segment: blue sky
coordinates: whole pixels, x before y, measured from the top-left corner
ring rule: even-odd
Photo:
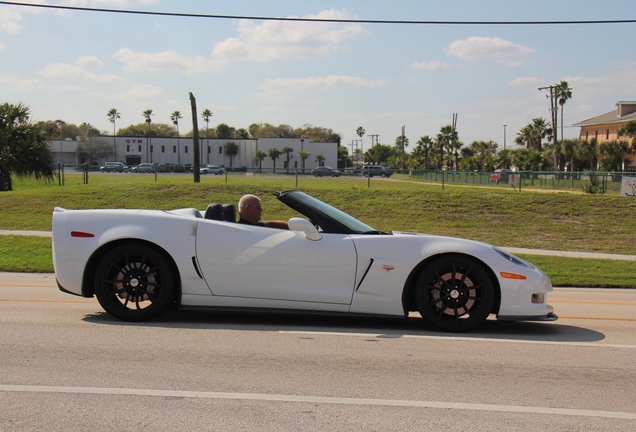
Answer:
[[[636,100],[636,24],[532,25],[419,25],[254,21],[49,10],[0,4],[0,102],[23,103],[31,107],[34,120],[59,120],[79,124],[86,122],[112,134],[106,114],[111,107],[122,113],[117,128],[143,122],[142,111],[153,109],[153,122],[170,123],[170,113],[178,109],[185,118],[179,123],[182,133],[191,129],[188,92],[196,96],[199,112],[208,107],[214,114],[210,126],[225,123],[237,128],[246,128],[253,123],[287,124],[295,128],[307,124],[331,128],[342,136],[342,143],[349,147],[359,126],[365,127],[364,148],[372,144],[368,135],[377,134],[381,143],[392,145],[404,125],[411,149],[422,135],[434,136],[458,114],[458,136],[467,145],[476,140],[493,140],[503,147],[505,126],[507,147],[511,147],[518,131],[536,117],[549,118],[549,99],[537,88],[568,80],[574,96],[564,107],[565,138],[578,136],[578,129],[567,126],[614,109],[618,100]],[[367,20],[492,21],[599,20],[636,19],[636,2],[631,0],[492,1],[456,0],[437,1],[395,0],[305,1],[299,0],[54,0],[29,3],[166,12],[243,16],[341,18]]]

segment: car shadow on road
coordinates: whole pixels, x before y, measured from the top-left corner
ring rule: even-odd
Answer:
[[[83,320],[96,324],[126,326],[160,327],[190,329],[231,330],[289,332],[372,334],[379,338],[422,337],[439,337],[471,339],[500,339],[548,342],[598,342],[606,339],[604,334],[590,329],[562,324],[557,322],[499,322],[491,318],[481,326],[471,331],[459,333],[450,333],[438,331],[418,317],[401,318],[385,317],[354,316],[268,312],[179,310],[169,312],[152,321],[139,323],[124,322],[116,319],[104,312],[87,315]]]

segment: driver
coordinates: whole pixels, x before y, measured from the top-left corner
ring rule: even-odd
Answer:
[[[255,195],[248,194],[241,197],[238,204],[239,219],[238,223],[252,225],[283,229],[289,229],[287,222],[281,221],[271,221],[261,222],[261,217],[262,209],[261,200]]]

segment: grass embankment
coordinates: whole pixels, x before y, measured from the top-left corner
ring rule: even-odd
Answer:
[[[412,231],[460,237],[483,241],[499,246],[626,254],[636,254],[636,200],[617,196],[550,193],[517,192],[508,190],[446,186],[444,191],[438,186],[400,180],[399,175],[395,180],[387,181],[372,179],[370,189],[363,178],[326,178],[298,177],[298,188],[338,207],[380,230]],[[51,230],[51,211],[56,205],[70,209],[89,208],[137,208],[172,209],[182,207],[205,208],[209,202],[235,203],[243,193],[259,194],[263,201],[265,219],[285,219],[296,214],[278,202],[270,193],[275,190],[296,189],[295,176],[284,177],[232,175],[226,179],[222,176],[202,176],[201,183],[195,185],[190,176],[158,176],[126,174],[92,174],[87,185],[83,185],[81,175],[67,174],[64,187],[17,180],[14,191],[0,194],[1,217],[0,229],[37,230]],[[636,287],[636,263],[632,261],[599,260],[536,256],[525,256],[547,272],[556,286],[607,286]],[[0,271],[50,271],[50,239],[16,238],[0,238]],[[37,250],[47,251],[41,255]]]

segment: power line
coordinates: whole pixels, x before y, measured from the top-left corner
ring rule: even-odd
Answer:
[[[0,1],[0,4],[14,6],[73,11],[78,11],[159,16],[195,18],[244,20],[267,21],[310,22],[364,24],[400,24],[423,25],[578,25],[601,24],[617,24],[636,23],[636,19],[606,20],[566,20],[544,21],[466,21],[422,20],[377,20],[312,18],[290,17],[276,17],[229,15],[205,14],[147,11],[97,8],[57,5],[24,3],[18,2]]]

